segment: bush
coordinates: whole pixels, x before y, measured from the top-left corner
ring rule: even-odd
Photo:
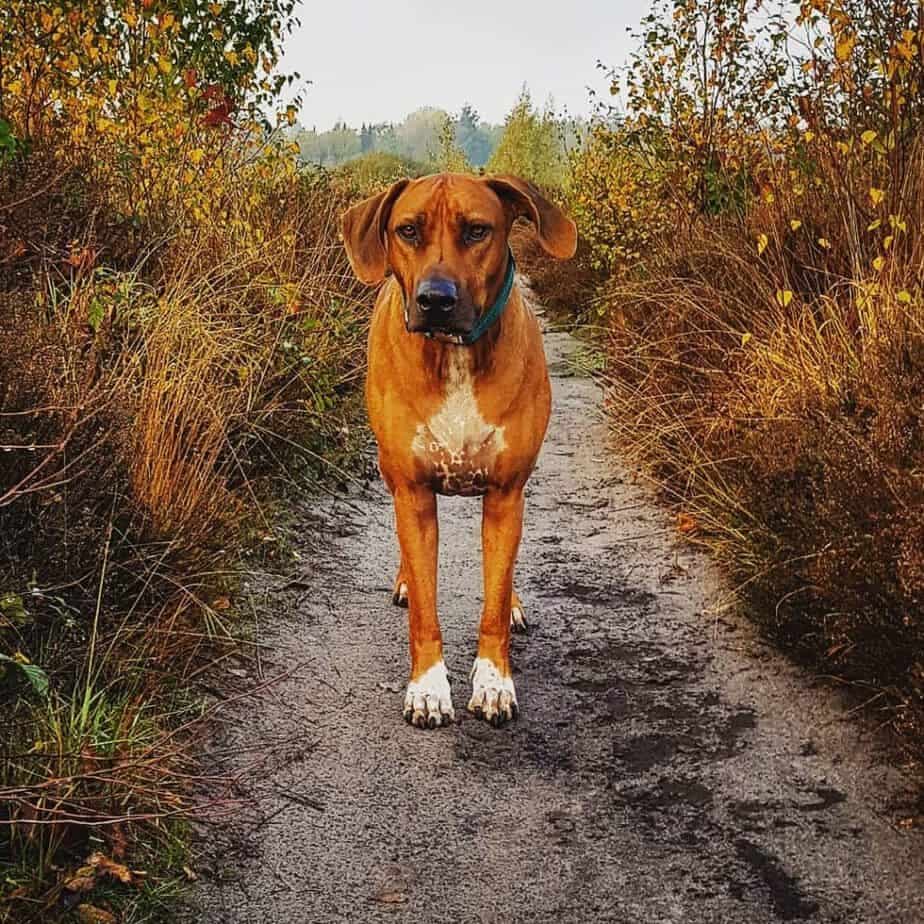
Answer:
[[[111,856],[126,853],[163,871],[155,856],[137,856],[141,843],[174,844],[175,819],[196,809],[189,742],[203,713],[186,676],[205,672],[217,646],[235,646],[231,615],[239,549],[275,549],[269,482],[317,472],[317,459],[349,450],[350,410],[361,368],[366,310],[338,239],[338,217],[347,197],[327,176],[299,176],[293,148],[263,123],[261,114],[280,84],[272,69],[293,3],[190,4],[164,0],[52,4],[32,1],[3,7],[0,208],[11,234],[0,241],[0,405],[0,708],[4,754],[0,764],[0,889],[25,905],[87,856],[90,831]]]
[[[595,267],[608,274],[593,302],[607,317],[608,407],[618,445],[650,472],[676,511],[679,531],[713,550],[765,626],[812,662],[869,690],[910,743],[919,744],[924,712],[924,559],[921,554],[924,453],[924,248],[924,139],[920,134],[921,34],[914,10],[848,2],[802,4],[800,46],[790,46],[780,22],[751,23],[753,10],[738,4],[676,4],[647,20],[641,52],[619,84],[629,89],[625,116],[606,112],[572,160],[566,190]]]
[[[497,147],[486,164],[486,171],[490,173],[507,173],[519,176],[543,188],[560,188],[563,179],[565,159],[561,126],[550,109],[539,113],[534,107],[528,90],[524,87],[516,104],[506,118],[503,132]]]
[[[349,161],[334,170],[332,174],[334,183],[345,197],[358,199],[366,197],[388,186],[402,178],[424,176],[428,171],[427,165],[397,155],[380,152],[373,152]]]

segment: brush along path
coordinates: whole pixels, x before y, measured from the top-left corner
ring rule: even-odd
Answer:
[[[554,392],[553,418],[539,467],[531,480],[517,582],[533,631],[514,638],[514,671],[522,715],[499,731],[465,713],[480,601],[479,501],[441,498],[440,602],[446,654],[459,724],[430,732],[411,728],[401,718],[407,663],[405,612],[389,603],[397,558],[388,498],[381,487],[320,509],[308,499],[300,516],[308,567],[298,582],[270,592],[260,612],[260,641],[297,671],[227,721],[219,744],[235,766],[245,766],[260,751],[271,753],[269,768],[242,783],[256,805],[203,847],[194,919],[204,922],[627,922],[924,922],[924,838],[920,829],[901,829],[905,782],[829,693],[764,647],[746,626],[705,613],[719,595],[701,559],[676,548],[665,516],[613,466],[596,385],[569,368],[577,342],[563,333],[547,333]]]

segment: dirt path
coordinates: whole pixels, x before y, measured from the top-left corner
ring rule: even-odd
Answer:
[[[517,584],[529,610],[533,634],[514,638],[514,670],[522,717],[498,731],[464,713],[480,603],[477,500],[441,500],[440,602],[446,649],[459,725],[430,732],[412,729],[400,719],[407,660],[405,612],[389,605],[396,554],[388,499],[379,485],[368,495],[326,505],[307,500],[300,514],[307,562],[321,535],[324,562],[270,595],[260,615],[260,638],[293,673],[227,721],[219,747],[233,765],[244,766],[260,751],[272,750],[272,765],[245,784],[257,807],[203,846],[194,920],[205,922],[627,922],[773,922],[798,920],[879,924],[924,922],[924,836],[897,826],[905,784],[826,692],[755,640],[748,627],[703,614],[716,593],[702,560],[675,548],[665,517],[612,465],[595,385],[568,367],[577,343],[566,334],[547,335],[555,399],[551,429],[530,490]]]

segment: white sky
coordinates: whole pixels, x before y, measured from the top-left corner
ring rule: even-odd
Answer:
[[[427,104],[455,112],[468,101],[487,122],[501,122],[526,81],[536,103],[542,104],[551,93],[558,108],[565,107],[572,116],[589,112],[588,85],[608,97],[606,81],[596,67],[597,60],[620,66],[633,46],[625,27],[636,27],[649,8],[648,0],[459,0],[325,0],[321,3],[304,0],[298,12],[303,26],[288,40],[282,70],[297,71],[308,81],[299,122],[325,131],[341,118],[356,127],[363,122],[400,121],[411,111]]]

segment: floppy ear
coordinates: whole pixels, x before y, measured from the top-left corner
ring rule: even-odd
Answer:
[[[373,285],[383,281],[386,269],[385,229],[394,202],[410,180],[402,179],[383,192],[364,200],[347,210],[342,216],[342,232],[345,249],[354,272],[360,281],[368,285]]]
[[[558,207],[546,199],[533,184],[511,175],[499,175],[486,178],[486,182],[503,201],[512,205],[515,217],[525,217],[534,223],[540,243],[547,252],[559,259],[568,259],[574,255],[577,242],[576,226]]]

